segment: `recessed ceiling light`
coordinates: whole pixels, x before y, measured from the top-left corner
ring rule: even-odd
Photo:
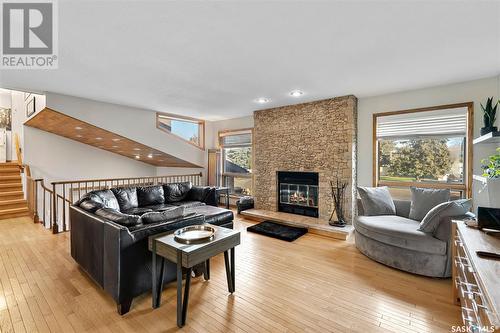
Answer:
[[[153,158],[153,156],[154,155],[150,154],[149,153],[148,158],[152,159],[150,158]]]
[[[294,97],[299,97],[303,95],[304,93],[303,91],[299,90],[295,89],[297,90],[292,90],[290,93],[291,96]]]
[[[140,159],[140,156],[138,155],[135,156],[136,159]]]
[[[261,97],[256,99],[255,98],[255,102],[261,104],[265,104],[271,101],[270,100],[269,98]]]
[[[118,151],[116,152],[118,153],[122,153],[124,152],[120,150]]]
[[[112,148],[118,148],[120,146],[114,145],[113,144]]]
[[[77,139],[78,138],[84,137],[81,135],[76,135]]]
[[[77,126],[74,128],[77,130],[81,130],[84,128]]]
[[[161,159],[157,161],[162,162],[165,160]]]
[[[140,151],[142,149],[138,148],[134,148],[135,151]]]
[[[97,137],[94,139],[98,140],[102,140],[102,138],[101,137]]]
[[[116,142],[121,140],[118,138],[114,138],[113,137],[112,141]]]

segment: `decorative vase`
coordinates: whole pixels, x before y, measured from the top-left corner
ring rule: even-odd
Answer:
[[[492,132],[496,132],[498,130],[497,127],[491,126],[487,126],[489,127],[482,127],[480,131],[481,136],[484,135],[485,135]]]

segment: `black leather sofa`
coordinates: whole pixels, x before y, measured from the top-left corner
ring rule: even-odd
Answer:
[[[152,284],[152,256],[148,248],[148,237],[160,233],[171,232],[189,225],[208,223],[224,227],[233,228],[233,214],[231,210],[217,207],[215,188],[194,186],[189,182],[141,187],[117,188],[89,192],[70,207],[71,234],[71,255],[84,271],[116,301],[119,314],[124,314],[129,311],[133,298],[151,290]],[[176,265],[167,261],[165,266],[164,285],[176,279]]]

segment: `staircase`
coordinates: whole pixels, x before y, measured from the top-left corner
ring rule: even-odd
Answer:
[[[20,170],[17,163],[13,162],[8,162],[6,163],[0,163],[0,219],[4,219],[25,216],[29,216],[27,202],[24,198],[21,176]]]

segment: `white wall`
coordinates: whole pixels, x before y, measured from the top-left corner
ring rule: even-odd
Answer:
[[[358,99],[358,185],[372,186],[372,114],[375,113],[408,109],[464,102],[474,102],[474,138],[480,136],[480,129],[483,125],[482,112],[480,103],[484,104],[487,98],[493,96],[496,101],[500,96],[500,76],[460,83],[403,92],[380,96]],[[481,174],[480,160],[492,153],[495,147],[488,145],[475,145],[473,151],[473,174]],[[497,118],[497,126],[500,126],[500,113]],[[473,196],[477,195],[477,190],[474,190]]]
[[[133,177],[148,176],[152,176],[156,174],[156,168],[150,165],[84,144],[34,128],[25,126],[24,130],[25,144],[25,163],[30,165],[33,177],[38,178],[44,178],[45,182],[64,180]]]
[[[0,89],[0,108],[11,109],[12,107],[12,103],[11,92],[8,90]],[[12,160],[12,156],[16,156],[12,154],[12,149],[11,151],[12,143],[12,131],[6,131],[6,159],[7,161]]]
[[[203,167],[205,165],[206,155],[204,151],[174,136],[167,135],[162,131],[156,128],[156,113],[150,110],[138,109],[115,104],[106,103],[70,96],[47,93],[47,107],[92,124],[146,145]]]

